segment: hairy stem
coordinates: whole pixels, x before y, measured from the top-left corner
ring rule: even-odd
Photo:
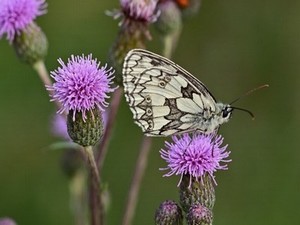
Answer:
[[[139,155],[137,160],[134,174],[132,180],[129,192],[124,214],[123,219],[122,225],[128,225],[132,224],[132,222],[134,215],[137,203],[140,187],[143,176],[147,165],[148,157],[150,150],[152,141],[153,140],[149,137],[144,136],[142,142],[140,149]]]
[[[90,204],[91,220],[91,224],[94,225],[103,225],[104,217],[104,215],[102,203],[100,189],[100,179],[98,170],[94,156],[92,146],[84,147],[84,151],[87,158],[90,171],[90,192],[89,190],[90,198]]]

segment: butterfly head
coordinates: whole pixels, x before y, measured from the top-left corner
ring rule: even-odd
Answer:
[[[231,105],[227,104],[224,104],[219,102],[219,103],[216,104],[216,112],[215,121],[217,126],[218,126],[224,123],[228,122],[232,114],[233,109],[234,109]]]
[[[225,123],[226,122],[230,119],[230,118],[232,114],[232,112],[234,108],[233,108],[229,105],[223,105],[223,107],[221,111],[221,116]]]
[[[210,114],[209,116],[210,118],[204,127],[202,123],[201,126],[202,127],[198,129],[205,133],[211,133],[218,129],[221,124],[228,122],[231,116],[233,109],[230,104],[225,104],[218,102],[215,106],[215,111]]]
[[[218,112],[219,118],[219,123],[221,124],[227,122],[230,118],[232,114],[232,111],[235,109],[246,112],[247,113],[254,119],[254,116],[252,112],[246,109],[233,106],[229,104],[225,104],[219,103],[216,105],[219,106],[219,114]]]

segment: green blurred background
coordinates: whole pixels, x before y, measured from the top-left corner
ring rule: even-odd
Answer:
[[[185,22],[183,32],[174,56],[175,61],[194,74],[205,83],[218,100],[229,102],[250,89],[266,83],[270,84],[270,88],[258,92],[240,101],[235,105],[252,110],[257,117],[253,122],[246,113],[236,111],[229,124],[223,125],[220,131],[229,145],[232,160],[227,171],[221,171],[216,174],[218,183],[216,190],[217,199],[214,211],[214,225],[234,224],[253,225],[267,225],[298,224],[300,193],[300,160],[299,141],[299,102],[300,92],[296,91],[300,86],[300,1],[260,0],[245,1],[221,0],[204,0],[199,14]],[[73,224],[69,211],[68,180],[61,171],[60,163],[62,151],[48,151],[47,147],[55,141],[49,131],[50,118],[55,110],[36,73],[28,66],[19,62],[13,50],[3,38],[0,42],[0,96],[1,101],[0,120],[0,217],[9,216],[13,218],[21,225],[41,224],[46,225],[61,224],[66,225]],[[48,14],[39,18],[38,23],[47,35],[50,43],[49,53],[46,63],[49,70],[54,70],[58,65],[56,60],[60,57],[65,60],[72,54],[91,53],[100,60],[105,62],[110,47],[118,31],[117,21],[105,15],[103,11],[118,7],[118,1],[99,1],[49,0]],[[120,224],[129,185],[142,136],[141,130],[133,123],[131,114],[123,98],[104,169],[104,180],[109,183],[112,199],[112,203],[108,217],[109,224]],[[165,166],[159,155],[159,149],[163,147],[164,138],[156,138],[149,158],[149,163],[142,187],[134,224],[154,224],[153,218],[155,210],[164,199],[178,200],[177,177],[169,178],[162,178],[163,173],[158,169]],[[153,50],[160,52],[160,45],[157,33],[153,31]]]

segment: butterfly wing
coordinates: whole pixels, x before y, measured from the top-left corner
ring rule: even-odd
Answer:
[[[122,70],[125,95],[127,101],[133,114],[134,121],[139,125],[147,136],[166,136],[190,131],[198,129],[202,119],[201,115],[206,111],[213,112],[216,108],[216,102],[214,98],[207,89],[202,82],[201,82],[191,74],[173,62],[161,56],[145,50],[139,49],[134,49],[129,52],[124,60],[123,71]]]

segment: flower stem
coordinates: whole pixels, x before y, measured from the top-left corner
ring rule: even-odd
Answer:
[[[117,113],[119,108],[120,102],[122,96],[123,90],[122,88],[119,88],[115,90],[115,91],[112,98],[111,105],[109,113],[109,116],[105,130],[104,135],[102,139],[100,144],[99,149],[96,154],[96,162],[98,166],[99,170],[100,175],[101,173],[104,161],[107,151],[111,135],[113,129],[114,121],[115,123]]]
[[[163,37],[163,50],[162,55],[168,58],[171,58],[175,49],[177,45],[178,40],[181,33],[181,28],[175,32],[171,34],[167,35]]]
[[[52,81],[51,80],[48,72],[46,68],[45,64],[43,60],[38,60],[33,66],[33,67],[38,74],[40,78],[44,85],[45,86],[50,86],[52,85]],[[62,108],[61,107],[60,102],[59,104],[56,100],[55,103],[58,109]],[[51,96],[53,93],[53,91],[48,90],[49,95]]]
[[[42,82],[46,85],[52,85],[52,81],[51,80],[48,72],[45,65],[44,61],[41,60],[37,61],[34,65],[33,63],[33,68],[35,69],[39,76]]]
[[[100,179],[98,170],[94,156],[92,146],[88,146],[84,148],[84,152],[88,160],[88,163],[90,170],[90,199],[91,223],[93,225],[102,225],[104,220],[104,214],[102,204],[100,189]]]
[[[122,225],[128,225],[132,224],[132,219],[133,219],[137,203],[137,199],[139,192],[141,183],[147,164],[148,154],[149,154],[152,141],[153,140],[149,137],[144,136],[142,142],[138,158],[136,164],[134,175],[131,184],[125,209],[125,213],[124,213]]]

